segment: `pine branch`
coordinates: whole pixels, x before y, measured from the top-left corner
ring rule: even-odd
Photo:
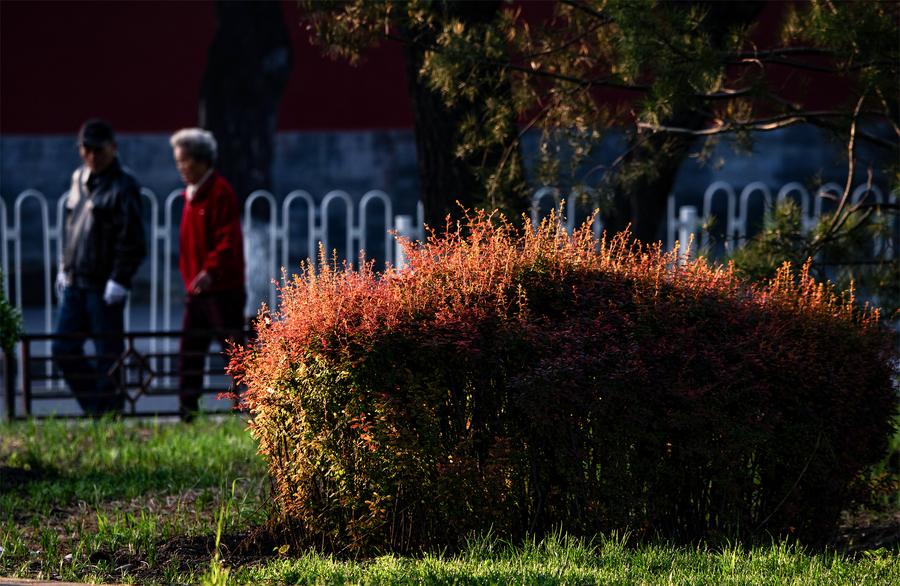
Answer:
[[[810,114],[798,106],[771,93],[768,91],[765,97],[794,111],[797,115],[806,117],[806,121],[817,126],[836,132],[840,134],[842,131],[841,127],[834,123],[823,118],[817,113]],[[891,142],[857,129],[856,132],[859,138],[873,144],[890,151],[895,152],[900,151],[900,146],[895,142]],[[865,111],[866,115],[873,115],[889,119],[888,114],[883,112],[879,112]],[[846,117],[847,113],[842,114]]]
[[[569,0],[559,0],[559,3],[575,8],[589,15],[602,20],[606,23],[611,23],[615,21],[611,16],[605,13],[594,10],[580,3]]]
[[[900,203],[895,202],[891,202],[881,203],[876,202],[874,203],[863,204],[859,204],[853,209],[858,209],[877,208],[881,211],[900,211]]]
[[[580,86],[587,87],[610,87],[618,89],[647,92],[650,87],[643,84],[628,84],[611,81],[617,77],[610,75],[589,79],[565,75],[538,69],[515,65],[503,62],[487,61],[497,65],[500,65],[509,69],[541,77],[546,77],[563,81],[567,81]]]
[[[733,132],[740,129],[748,129],[754,131],[770,131],[804,122],[806,121],[801,117],[794,116],[789,118],[772,122],[744,123],[726,123],[715,126],[717,127],[698,130],[664,125],[660,125],[643,122],[637,122],[637,128],[666,133],[688,135],[697,137],[718,135]]]
[[[808,47],[788,47],[780,49],[773,49],[761,51],[756,50],[739,53],[736,57],[740,59],[757,60],[776,57],[781,57],[793,55],[806,56],[820,56],[833,57],[839,55],[836,51],[828,49],[823,49]]]
[[[649,87],[642,84],[627,84],[610,81],[614,76],[608,76],[589,79],[561,74],[540,69],[513,64],[509,61],[483,58],[466,55],[461,57],[472,63],[490,65],[508,69],[532,75],[565,81],[584,87],[609,87],[637,91],[648,91]],[[442,48],[432,44],[424,43],[416,40],[387,33],[380,33],[379,37],[414,46],[425,51],[432,51],[438,53],[443,53]]]
[[[706,93],[700,92],[695,92],[694,96],[704,100],[728,100],[750,95],[754,92],[753,88],[743,88],[741,89],[732,90],[726,89],[715,92]]]
[[[530,60],[537,57],[546,56],[563,50],[578,41],[588,36],[602,26],[608,23],[608,22],[598,23],[583,33],[579,35],[559,46],[542,52],[510,58],[510,62]]]
[[[892,65],[897,67],[898,63],[894,61],[871,61],[840,68],[820,66],[800,61],[781,59],[744,59],[739,61],[729,60],[724,62],[725,65],[732,66],[744,66],[757,65],[763,63],[778,65],[782,65],[793,68],[826,73],[831,74],[839,74],[857,71],[878,65]]]
[[[699,137],[726,134],[740,130],[761,131],[771,131],[803,123],[808,123],[831,130],[841,132],[841,126],[820,117],[820,115],[847,116],[845,112],[832,112],[830,113],[810,113],[781,116],[752,122],[725,122],[720,119],[716,119],[720,124],[715,127],[698,130],[640,122],[636,123],[638,128],[659,132],[688,135]],[[885,149],[894,152],[900,151],[899,145],[858,130],[856,132],[858,138]]]

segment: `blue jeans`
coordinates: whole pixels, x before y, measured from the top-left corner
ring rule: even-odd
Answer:
[[[86,414],[97,415],[110,412],[122,413],[125,401],[124,390],[119,383],[123,380],[121,368],[111,371],[124,350],[124,342],[121,336],[92,336],[96,352],[96,360],[86,360],[84,353],[85,334],[122,334],[124,330],[124,304],[107,305],[103,299],[103,291],[69,286],[65,290],[61,304],[56,334],[81,334],[70,338],[55,339],[52,344],[52,353],[68,385]]]

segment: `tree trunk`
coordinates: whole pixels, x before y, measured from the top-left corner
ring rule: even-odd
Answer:
[[[619,183],[616,189],[616,198],[614,211],[606,220],[607,231],[612,234],[624,230],[629,224],[632,238],[646,244],[657,242],[658,228],[666,213],[668,197],[682,163],[697,141],[695,136],[682,134],[676,135],[659,133],[646,140],[640,135],[633,136],[630,143],[634,147],[623,161],[623,168],[630,166],[642,166],[645,170],[626,183]],[[747,24],[753,20],[764,6],[765,1],[720,2],[687,0],[669,0],[673,3],[682,4],[687,10],[693,5],[699,5],[708,12],[703,22],[703,29],[710,34],[710,42],[719,48],[727,30],[737,24]],[[687,108],[674,112],[670,118],[662,121],[664,125],[699,130],[704,127],[708,119],[694,109]]]
[[[201,84],[198,125],[212,132],[218,143],[218,169],[232,185],[241,203],[256,189],[272,190],[271,170],[274,158],[274,143],[278,108],[292,68],[292,53],[289,35],[280,3],[276,0],[250,1],[216,0],[217,29],[209,51],[206,71]]]
[[[659,226],[666,214],[668,198],[682,163],[696,142],[696,137],[684,134],[672,135],[664,133],[658,133],[637,146],[624,158],[623,167],[633,166],[641,169],[631,173],[635,176],[625,184],[620,182],[616,190],[615,212],[606,222],[606,229],[611,235],[629,228],[632,239],[648,244],[657,242]],[[668,125],[699,130],[705,125],[707,118],[689,110],[677,112],[663,123]],[[643,139],[641,135],[632,136],[630,143],[634,145]]]
[[[528,201],[525,195],[525,180],[521,162],[521,151],[518,144],[510,146],[515,137],[509,135],[507,143],[482,154],[487,165],[499,163],[506,148],[513,148],[509,160],[515,160],[513,176],[499,189],[504,192],[487,200],[485,186],[472,171],[469,162],[457,156],[458,130],[465,115],[479,105],[459,99],[453,108],[447,106],[439,93],[430,89],[418,75],[423,63],[423,51],[418,46],[406,43],[403,48],[409,92],[413,115],[421,196],[425,213],[425,223],[439,235],[444,233],[449,219],[451,225],[464,218],[465,210],[500,207],[514,220],[528,209]],[[501,5],[497,0],[476,2],[460,0],[446,0],[435,5],[436,10],[442,10],[445,17],[455,17],[467,24],[487,23],[495,18]],[[430,45],[435,41],[437,33],[433,31],[405,30],[403,36]]]
[[[421,201],[424,207],[424,223],[438,234],[444,234],[448,221],[453,225],[464,217],[464,209],[471,209],[477,182],[467,163],[455,155],[457,129],[461,120],[461,108],[447,108],[438,92],[429,89],[419,77],[423,59],[422,51],[413,45],[405,44],[403,48],[409,92],[413,118]]]

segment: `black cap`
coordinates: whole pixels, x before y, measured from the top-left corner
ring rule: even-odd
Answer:
[[[113,129],[109,123],[101,119],[93,119],[84,123],[79,131],[78,140],[78,144],[93,147],[102,147],[107,143],[115,140]]]

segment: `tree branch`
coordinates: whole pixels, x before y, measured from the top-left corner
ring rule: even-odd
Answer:
[[[799,115],[789,117],[768,119],[769,120],[749,123],[725,123],[713,128],[698,130],[660,125],[656,125],[644,122],[638,122],[636,127],[657,132],[664,132],[674,134],[682,134],[700,137],[724,134],[741,129],[745,129],[753,131],[771,131],[802,123],[808,123],[833,130],[840,130],[838,125],[814,116],[807,117]],[[900,145],[885,140],[861,131],[857,129],[857,138],[861,139],[893,152],[900,150]]]
[[[837,124],[825,118],[839,118],[854,117],[853,113],[841,111],[830,111],[808,112],[773,94],[767,93],[765,97],[792,110],[793,114],[779,116],[747,122],[735,121],[727,121],[709,113],[705,113],[719,124],[715,127],[699,130],[638,122],[638,128],[647,129],[656,132],[667,132],[675,134],[686,134],[696,136],[707,136],[723,134],[735,131],[739,129],[747,129],[753,131],[770,131],[805,122],[823,128],[840,133],[844,130]],[[880,138],[857,128],[855,131],[856,137],[891,152],[900,152],[900,144]],[[875,110],[866,110],[859,113],[868,116],[886,118],[888,113]]]
[[[613,78],[612,75],[590,79],[588,79],[549,72],[544,70],[514,65],[510,63],[491,60],[484,61],[479,59],[479,62],[489,63],[525,73],[541,77],[546,77],[563,81],[567,81],[577,85],[591,87],[609,87],[634,91],[641,91],[646,92],[649,88],[642,84],[629,84],[607,81]]]
[[[487,196],[491,199],[493,207],[493,195],[500,181],[500,175],[511,153],[518,145],[521,139],[546,112],[551,107],[548,103],[538,114],[534,116],[524,128],[522,128],[514,140],[505,148],[499,164],[498,165]]]
[[[576,42],[584,38],[599,28],[608,23],[604,22],[595,25],[583,33],[579,35],[559,46],[542,52],[510,58],[510,62],[530,60],[534,58],[552,54],[562,50]]]
[[[732,99],[751,94],[755,91],[751,88],[741,88],[743,89],[730,90],[726,89],[715,92],[707,93],[699,92],[695,92],[695,97],[705,100],[725,100]]]
[[[798,69],[835,74],[845,73],[859,70],[876,65],[899,65],[895,62],[889,61],[870,61],[843,68],[839,68],[819,66],[800,61],[780,59],[744,59],[739,61],[730,60],[724,62],[725,65],[734,66],[739,66],[752,65],[762,63],[782,65]]]
[[[602,19],[606,23],[610,23],[615,22],[613,18],[607,14],[592,9],[580,3],[569,0],[559,0],[560,3],[574,8],[586,13],[596,18]]]
[[[826,234],[826,238],[834,236],[849,217],[853,210],[847,213],[842,215],[850,196],[855,166],[855,159],[854,155],[856,143],[857,124],[860,111],[865,99],[865,93],[860,98],[854,111],[853,120],[851,124],[850,133],[848,144],[848,158],[849,164],[847,178],[843,195],[840,201],[837,209],[833,216]],[[816,240],[811,245],[812,250],[817,251]],[[871,183],[868,188],[871,189]]]
[[[763,97],[789,108],[794,114],[747,122],[727,122],[712,116],[720,124],[713,128],[698,130],[639,122],[636,127],[653,131],[696,136],[708,136],[728,133],[741,129],[756,131],[770,131],[806,122],[832,131],[843,132],[843,128],[825,118],[847,117],[848,113],[838,111],[808,112],[768,91]],[[631,91],[646,92],[650,89],[646,84],[618,82],[613,74],[589,79],[516,64],[510,61],[472,57],[466,57],[469,62],[504,68],[531,76],[547,78],[570,83],[580,87],[607,87]],[[773,62],[780,57],[799,56],[835,56],[836,51],[803,47],[761,51],[751,51],[737,54],[746,61],[730,63],[740,65],[751,60]],[[734,90],[722,90],[715,92],[695,92],[694,97],[703,100],[726,100],[753,95],[753,87]],[[893,152],[900,150],[900,145],[856,129],[856,138]],[[423,50],[441,52],[441,47],[385,32],[378,35],[383,38],[415,46]],[[559,0],[564,4],[603,20],[601,25],[614,20],[607,15],[593,10],[573,0]],[[789,66],[832,72],[849,71],[788,62],[783,62]],[[886,117],[886,113],[875,111],[862,111],[865,116]],[[855,69],[882,62],[881,61],[855,65]],[[551,51],[561,50],[566,44]],[[527,57],[518,57],[514,60],[523,60]]]
[[[674,134],[682,134],[700,137],[729,133],[741,129],[746,129],[760,131],[768,131],[786,127],[807,121],[800,116],[774,118],[763,121],[740,123],[725,122],[717,118],[720,123],[717,127],[698,130],[694,129],[652,124],[644,122],[637,122],[637,127],[655,132],[664,132]]]
[[[552,78],[582,86],[595,87],[610,87],[635,91],[648,91],[647,87],[642,85],[618,83],[607,81],[614,76],[589,79],[561,74],[514,64],[509,61],[504,61],[493,59],[485,59],[465,56],[469,62],[496,66],[513,70],[536,76]],[[442,48],[416,40],[385,33],[380,33],[379,37],[414,46],[420,49],[440,53]]]
[[[876,203],[860,204],[854,207],[854,210],[872,208],[879,208],[880,211],[900,211],[900,203],[892,202],[881,203],[875,202]]]
[[[823,49],[808,47],[787,47],[780,49],[773,49],[761,51],[756,50],[739,53],[736,57],[740,59],[759,60],[775,57],[780,57],[792,55],[809,56],[836,56],[838,52],[828,49]]]

